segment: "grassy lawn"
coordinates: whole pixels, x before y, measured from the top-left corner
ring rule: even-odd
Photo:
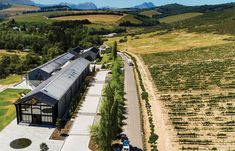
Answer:
[[[160,19],[158,20],[162,23],[171,23],[180,21],[188,19],[201,15],[203,15],[203,13],[183,13],[185,14],[174,15],[172,16],[168,16]]]
[[[30,90],[11,89],[8,89],[0,93],[0,125],[0,131],[12,121],[15,117],[15,106],[13,105],[13,101],[14,102],[19,98],[21,93],[26,93],[30,91]]]
[[[127,42],[121,43],[118,44],[119,49],[141,54],[149,53],[162,52],[170,51],[183,50],[187,49],[204,47],[222,44],[230,42],[226,40],[224,40],[232,36],[204,33],[189,33],[184,31],[166,32],[162,31],[162,32],[157,31],[159,32],[154,32],[132,36],[128,36],[127,38]],[[124,37],[115,37],[113,38],[109,38],[109,39],[106,43],[109,45],[113,43],[114,40],[118,41]]]
[[[22,76],[20,75],[12,75],[8,76],[8,77],[4,79],[0,79],[0,85],[7,85],[17,83],[21,81],[22,80]]]
[[[106,24],[113,24],[117,22],[117,21],[123,17],[122,15],[78,15],[76,16],[66,16],[53,18],[53,20],[80,20],[87,19],[93,23]]]

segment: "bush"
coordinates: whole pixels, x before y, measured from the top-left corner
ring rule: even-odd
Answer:
[[[122,43],[127,42],[127,38],[123,38],[125,39],[121,39],[120,38],[119,43]]]
[[[40,143],[40,151],[48,151],[49,149],[49,148],[46,143],[42,143],[41,145]]]
[[[158,139],[158,135],[154,133],[152,133],[149,138],[149,141],[148,142],[152,144],[155,144]]]
[[[148,98],[148,94],[145,90],[144,92],[142,92],[141,96],[143,100],[149,99]]]

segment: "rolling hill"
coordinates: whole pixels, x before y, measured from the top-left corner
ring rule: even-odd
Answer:
[[[29,0],[0,0],[0,3],[7,4],[15,4],[28,5],[35,5],[35,3],[33,1]]]

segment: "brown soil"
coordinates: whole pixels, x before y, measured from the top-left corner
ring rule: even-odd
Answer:
[[[67,122],[64,128],[59,131],[57,128],[54,130],[50,137],[50,139],[57,140],[65,140],[66,136],[67,137],[71,127],[72,127],[73,121],[72,122],[71,120]]]

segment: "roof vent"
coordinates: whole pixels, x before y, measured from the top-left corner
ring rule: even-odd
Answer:
[[[49,92],[45,89],[43,89],[44,92]]]

